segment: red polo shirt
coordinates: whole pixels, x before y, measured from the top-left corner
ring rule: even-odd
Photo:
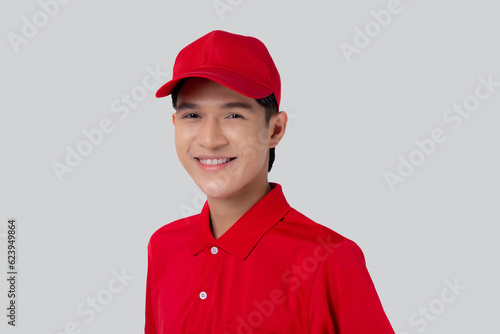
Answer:
[[[272,190],[253,206],[229,229],[216,240],[211,232],[208,201],[204,205],[200,214],[177,220],[158,229],[152,236],[148,245],[148,262],[145,329],[146,334],[233,334],[268,333],[321,334],[325,333],[352,334],[385,334],[394,332],[385,314],[365,264],[363,253],[355,243],[330,229],[311,220],[291,207],[286,200],[279,184],[270,183]]]

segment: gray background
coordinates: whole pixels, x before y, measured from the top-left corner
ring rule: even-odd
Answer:
[[[285,136],[276,151],[276,161],[268,180],[280,183],[290,204],[309,217],[357,242],[364,251],[367,265],[388,316],[397,333],[498,333],[499,296],[498,235],[500,187],[499,130],[500,86],[456,130],[442,119],[447,109],[473,95],[480,76],[500,82],[498,30],[500,26],[498,3],[491,1],[400,1],[401,11],[348,62],[340,48],[342,42],[354,44],[355,28],[363,29],[375,19],[370,12],[386,9],[390,1],[261,1],[219,0],[231,8],[219,16],[213,1],[74,1],[59,5],[59,11],[16,51],[7,37],[12,33],[22,36],[23,16],[31,21],[42,9],[36,0],[1,3],[1,38],[0,199],[0,267],[6,272],[6,244],[7,218],[18,218],[18,327],[8,327],[2,305],[1,333],[61,333],[69,322],[75,322],[82,333],[143,333],[147,240],[156,229],[178,218],[199,212],[204,199],[178,161],[174,147],[170,98],[156,99],[153,90],[126,115],[113,112],[112,106],[124,94],[138,93],[149,68],[165,72],[163,81],[168,81],[176,54],[182,47],[211,30],[219,29],[260,38],[270,50],[282,78],[282,109],[290,114]],[[414,141],[426,139],[439,126],[448,138],[392,192],[383,174],[389,171],[397,173],[400,155],[407,158],[417,147]],[[60,182],[51,166],[55,162],[65,163],[67,145],[74,149],[85,137],[81,131],[97,128],[102,119],[109,119],[115,128]],[[107,288],[114,269],[135,277],[90,321],[76,312],[78,306]],[[410,321],[412,314],[430,306],[446,305],[425,328]],[[446,280],[466,286],[451,303],[439,302]],[[0,280],[1,304],[6,306],[6,279]]]

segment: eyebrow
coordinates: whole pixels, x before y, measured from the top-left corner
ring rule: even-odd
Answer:
[[[220,106],[221,109],[237,109],[235,108],[243,109],[251,111],[255,111],[254,110],[250,104],[244,102],[238,101],[232,101],[234,102],[229,102],[225,103]],[[188,102],[183,102],[177,106],[176,111],[189,110],[195,110],[200,108],[197,104]]]

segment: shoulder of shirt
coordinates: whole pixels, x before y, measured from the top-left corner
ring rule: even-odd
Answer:
[[[178,219],[167,224],[163,226],[158,229],[151,235],[150,239],[150,243],[154,242],[159,239],[163,239],[167,237],[185,234],[186,232],[189,233],[189,230],[197,223],[200,213],[194,215]]]
[[[290,226],[295,232],[299,232],[301,238],[304,239],[304,238],[308,239],[316,245],[321,244],[327,244],[334,249],[338,248],[338,251],[342,253],[349,253],[355,256],[361,256],[364,261],[364,255],[361,249],[356,242],[340,234],[329,227],[316,222],[295,209],[292,206],[283,219],[283,223],[287,224],[291,224]]]

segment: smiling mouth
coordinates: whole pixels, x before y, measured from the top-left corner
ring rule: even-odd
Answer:
[[[235,157],[231,158],[215,159],[200,159],[196,158],[201,164],[211,166],[217,165],[221,165],[229,162],[237,158]]]

